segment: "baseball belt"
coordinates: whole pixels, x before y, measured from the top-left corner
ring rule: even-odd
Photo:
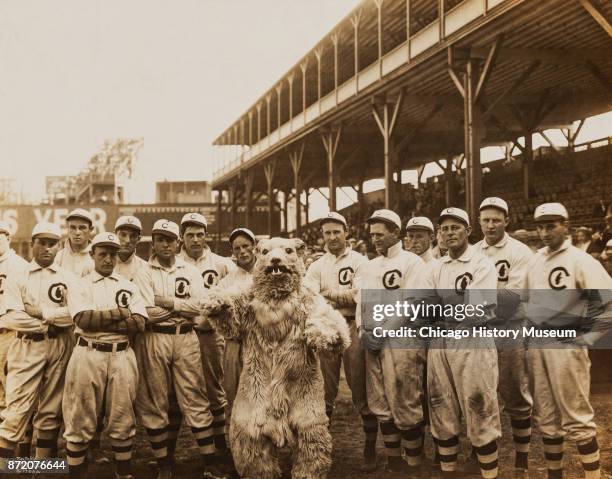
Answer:
[[[25,339],[30,340],[35,342],[39,342],[44,340],[48,338],[57,338],[60,334],[56,331],[50,331],[46,333],[39,332],[31,333],[17,332],[16,337],[20,339]]]
[[[80,346],[91,348],[103,352],[117,352],[126,350],[129,346],[129,342],[109,343],[89,341],[80,336],[77,343]]]
[[[168,325],[150,324],[147,329],[153,332],[164,334],[185,334],[191,332],[193,329],[193,324],[188,323],[184,323],[179,325]]]

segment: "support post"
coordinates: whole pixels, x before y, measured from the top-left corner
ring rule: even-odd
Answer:
[[[266,180],[267,186],[268,208],[268,233],[271,238],[274,234],[273,227],[273,217],[275,200],[275,196],[273,190],[274,177],[275,173],[276,165],[276,161],[273,159],[268,163],[264,165],[264,172]]]
[[[327,154],[327,170],[329,194],[328,205],[330,211],[336,211],[336,181],[335,162],[334,162],[342,129],[341,123],[338,127],[321,130],[322,141]]]
[[[339,69],[338,54],[338,44],[339,38],[338,33],[333,33],[331,36],[334,52],[334,84],[335,104],[338,105],[338,96],[339,76],[339,72],[338,67]]]
[[[231,230],[236,229],[236,223],[237,197],[236,199],[237,193],[237,189],[236,185],[233,181],[229,186],[229,191],[231,214],[230,218],[231,226]]]
[[[464,89],[465,93],[464,106],[465,149],[466,159],[466,175],[468,184],[466,190],[466,204],[468,213],[472,221],[475,221],[478,216],[478,207],[480,200],[481,193],[482,169],[480,159],[480,141],[481,137],[480,110],[476,106],[476,91],[478,83],[478,61],[474,59],[469,59],[466,66],[466,73],[464,79]]]
[[[254,177],[254,172],[249,170],[245,172],[244,180],[245,202],[245,228],[252,228],[252,197]]]
[[[482,118],[482,108],[478,103],[484,92],[494,69],[499,52],[504,38],[503,34],[498,36],[495,42],[490,48],[481,74],[479,71],[479,58],[468,57],[465,66],[465,71],[462,82],[455,71],[455,57],[453,47],[448,48],[448,72],[453,82],[464,100],[464,150],[466,165],[466,209],[472,221],[475,221],[478,216],[478,208],[481,196],[482,168],[480,158],[480,151],[483,125]]]
[[[288,209],[289,197],[289,193],[286,189],[284,192],[283,190],[283,211],[284,229],[285,233],[288,233]]]
[[[373,99],[372,112],[383,138],[383,146],[385,182],[385,208],[392,208],[394,196],[393,187],[393,165],[391,164],[390,149],[390,139],[393,132],[401,105],[403,94],[401,89],[399,95],[393,100],[386,96],[382,97],[376,97]],[[393,111],[390,110],[393,106]]]
[[[302,187],[301,186],[301,177],[300,179],[301,168],[305,144],[303,141],[298,148],[290,153],[290,161],[294,178],[295,199],[296,209],[296,236],[299,236],[301,232],[301,199],[300,201]]]
[[[221,244],[222,236],[222,202],[223,190],[219,189],[217,192],[217,200],[216,223],[216,227],[217,225],[216,232],[216,246],[215,248],[217,253],[219,253]]]

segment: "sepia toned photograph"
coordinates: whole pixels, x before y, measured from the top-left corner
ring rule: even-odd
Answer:
[[[612,0],[0,0],[0,476],[84,479],[453,479],[612,479]]]

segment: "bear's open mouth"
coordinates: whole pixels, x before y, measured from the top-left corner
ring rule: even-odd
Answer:
[[[267,274],[276,275],[280,275],[291,272],[290,271],[286,266],[280,265],[278,266],[270,266],[266,267],[265,271]]]

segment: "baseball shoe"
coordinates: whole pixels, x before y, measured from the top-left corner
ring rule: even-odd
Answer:
[[[364,455],[364,459],[361,468],[360,468],[362,472],[370,473],[376,471],[377,467],[377,459],[376,454],[372,455],[368,454],[369,455]]]
[[[116,473],[115,474],[115,479],[134,479],[134,478],[131,474],[127,475],[120,475]]]
[[[228,479],[229,475],[221,470],[218,465],[208,465],[204,467],[203,475],[203,479]]]
[[[515,468],[514,471],[514,479],[529,479],[528,469],[519,468]]]
[[[164,468],[159,468],[156,478],[157,479],[172,479],[173,475],[173,471],[171,467],[162,467]]]
[[[87,462],[90,464],[102,465],[106,464],[110,464],[110,459],[105,456],[99,448],[91,449],[90,447],[87,451]]]

